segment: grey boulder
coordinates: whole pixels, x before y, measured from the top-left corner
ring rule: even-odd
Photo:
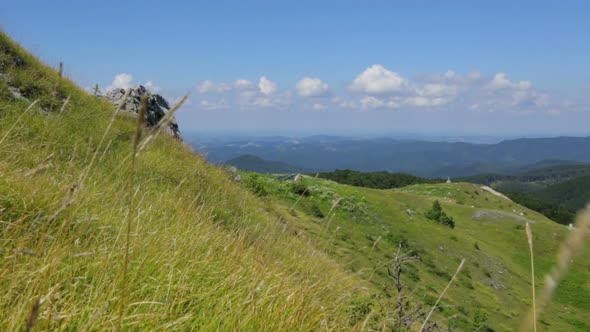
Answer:
[[[148,127],[152,127],[157,125],[170,109],[170,105],[167,100],[158,94],[152,93],[142,85],[135,88],[125,89],[118,88],[109,91],[103,96],[117,107],[121,106],[121,110],[132,113],[137,114],[140,106],[142,97],[147,94],[147,109],[145,117],[145,122]],[[170,135],[180,140],[183,140],[177,123],[174,117],[166,129],[164,130]],[[129,95],[124,105],[120,105],[124,102],[124,96],[129,91]]]

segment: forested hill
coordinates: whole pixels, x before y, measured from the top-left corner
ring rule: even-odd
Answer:
[[[342,184],[379,189],[389,189],[398,188],[414,184],[419,184],[443,182],[441,179],[429,179],[402,173],[392,173],[384,171],[376,172],[362,172],[351,170],[338,170],[331,172],[323,172],[318,174],[318,177],[334,181]]]
[[[243,171],[262,173],[273,173],[277,174],[290,173],[297,173],[308,172],[305,168],[289,164],[282,162],[267,160],[261,158],[253,155],[241,155],[241,156],[234,158],[223,163],[225,165],[231,165]]]
[[[582,209],[586,203],[590,201],[590,165],[575,163],[570,163],[531,170],[518,174],[482,174],[468,177],[460,178],[461,181],[488,185],[510,197],[514,201],[538,212],[559,223],[566,224],[572,223],[578,210]]]

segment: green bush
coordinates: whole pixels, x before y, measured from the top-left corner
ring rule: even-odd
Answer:
[[[455,223],[452,217],[448,216],[443,210],[438,200],[435,200],[431,209],[425,214],[426,218],[437,222],[448,227],[453,228],[455,227]]]
[[[290,190],[297,195],[306,197],[310,195],[310,191],[309,189],[304,183],[300,182],[292,182],[290,185]]]
[[[325,216],[317,204],[313,203],[311,203],[310,210],[311,214],[316,217],[321,219],[325,217]]]
[[[386,241],[396,246],[400,246],[403,248],[407,248],[409,247],[407,239],[402,235],[391,232],[388,232],[385,238]]]
[[[266,196],[268,195],[268,191],[264,183],[264,178],[260,176],[257,174],[252,174],[244,179],[243,183],[244,183],[245,187],[258,196]]]
[[[362,300],[357,298],[352,300],[351,306],[349,310],[350,314],[350,326],[354,325],[365,318],[371,311],[372,306],[373,308],[373,303],[367,300]]]

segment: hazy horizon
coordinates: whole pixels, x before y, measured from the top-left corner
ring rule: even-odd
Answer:
[[[460,142],[478,144],[495,144],[507,140],[564,137],[579,137],[581,138],[590,137],[588,134],[544,134],[512,135],[494,135],[439,133],[385,132],[341,131],[327,132],[305,131],[242,131],[220,130],[190,130],[183,133],[186,140],[193,144],[204,143],[209,143],[214,141],[223,142],[254,140],[271,140],[276,138],[293,139],[307,139],[324,136],[339,139],[376,139],[387,138],[401,140],[410,140],[432,142]]]

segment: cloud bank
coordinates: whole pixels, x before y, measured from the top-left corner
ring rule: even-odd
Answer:
[[[521,114],[539,112],[545,114],[560,115],[566,107],[565,101],[551,98],[548,92],[537,89],[529,79],[512,79],[506,72],[498,72],[487,76],[477,71],[460,74],[450,70],[443,73],[428,73],[411,77],[407,77],[394,70],[379,64],[373,64],[359,71],[357,75],[335,89],[322,79],[314,76],[305,76],[291,84],[291,88],[281,88],[277,82],[268,75],[260,75],[257,79],[237,78],[232,81],[224,81],[202,80],[196,84],[191,109],[198,111],[223,111],[227,110],[246,111],[258,110],[271,111],[322,111],[355,110],[360,112],[377,111],[445,111],[484,112],[488,113],[499,112]],[[128,88],[134,85],[133,76],[127,73],[121,73],[116,75],[107,89],[120,88]],[[161,89],[150,80],[143,84],[149,89],[156,92]],[[566,105],[570,107],[575,103],[570,103]]]

